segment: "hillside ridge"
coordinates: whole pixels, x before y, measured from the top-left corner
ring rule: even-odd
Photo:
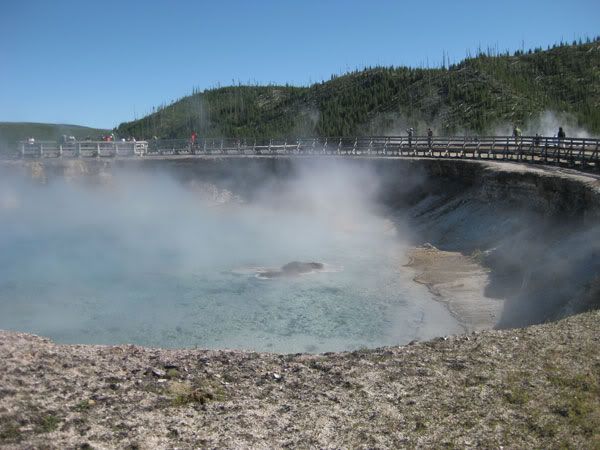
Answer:
[[[446,68],[372,67],[342,75],[307,87],[297,87],[286,85],[252,86],[240,85],[197,91],[170,104],[160,106],[147,116],[135,121],[120,124],[116,129],[118,134],[143,138],[183,138],[195,131],[204,137],[266,137],[335,136],[386,134],[403,134],[407,127],[413,127],[421,135],[431,126],[437,134],[470,133],[509,133],[513,124],[535,130],[561,123],[596,134],[600,133],[600,38],[583,43],[563,44],[544,50],[540,48],[508,54],[491,55],[483,52]]]

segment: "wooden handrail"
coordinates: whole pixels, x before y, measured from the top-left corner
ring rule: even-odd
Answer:
[[[222,154],[255,155],[303,155],[310,154],[359,156],[411,156],[439,158],[449,157],[456,158],[496,159],[521,162],[563,165],[589,170],[600,170],[600,139],[580,138],[568,138],[560,140],[556,137],[526,136],[519,137],[507,136],[413,136],[409,139],[405,136],[340,136],[317,138],[297,138],[292,145],[287,138],[259,139],[219,138],[198,139],[193,143],[187,139],[155,139],[147,141],[82,141],[59,143],[52,141],[20,141],[13,155],[27,158],[120,157],[149,157],[165,155],[199,155]]]

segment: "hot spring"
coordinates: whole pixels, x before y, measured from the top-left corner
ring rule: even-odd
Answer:
[[[486,267],[485,300],[502,302],[496,327],[521,326],[555,319],[600,305],[600,182],[597,177],[507,164],[432,159],[358,158],[184,157],[151,159],[4,161],[0,167],[0,328],[43,335],[62,343],[131,344],[165,347],[229,348],[287,353],[336,351],[392,345],[465,331],[463,318],[414,280],[415,270],[406,266],[411,247],[425,243],[464,255]],[[456,267],[453,271],[437,273],[444,286],[451,285],[460,298],[469,281],[456,280]],[[478,297],[471,302],[478,309]]]
[[[398,223],[384,213],[375,202],[379,181],[371,169],[338,163],[296,163],[290,175],[243,186],[244,174],[229,174],[218,177],[182,176],[170,171],[117,168],[86,180],[42,175],[42,182],[13,174],[2,177],[0,209],[0,328],[41,334],[62,343],[133,344],[166,347],[232,348],[281,352],[324,352],[398,344],[462,331],[457,321],[424,287],[412,281],[415,272],[405,267],[407,240]],[[314,263],[310,270],[282,274],[281,269],[297,262]],[[253,173],[255,181],[263,175]]]

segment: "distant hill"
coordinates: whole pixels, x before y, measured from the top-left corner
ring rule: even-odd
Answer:
[[[540,48],[512,54],[492,54],[482,52],[457,64],[442,68],[376,67],[354,72],[306,87],[278,86],[233,86],[195,92],[168,105],[159,106],[152,114],[138,120],[120,124],[116,131],[122,136],[171,138],[186,137],[194,130],[204,137],[282,137],[401,133],[409,126],[415,127],[418,133],[424,133],[428,126],[433,126],[437,134],[447,134],[460,132],[493,133],[517,123],[522,127],[537,120],[548,111],[557,112],[561,119],[600,135],[600,39],[596,39],[583,43],[561,44],[545,50]]]
[[[88,136],[93,137],[97,137],[107,133],[111,130],[92,128],[83,126],[63,124],[33,123],[23,122],[0,122],[0,143],[11,145],[18,141],[31,137],[37,140],[56,140],[62,135],[73,136],[79,140]]]

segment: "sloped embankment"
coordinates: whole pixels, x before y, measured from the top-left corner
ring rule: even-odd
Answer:
[[[506,299],[498,327],[523,326],[557,319],[572,314],[600,307],[600,182],[597,177],[573,172],[497,163],[453,162],[445,161],[435,167],[429,167],[427,178],[428,189],[412,189],[407,215],[419,242],[430,242],[442,250],[461,252],[489,269],[489,282],[485,290],[486,297]]]

